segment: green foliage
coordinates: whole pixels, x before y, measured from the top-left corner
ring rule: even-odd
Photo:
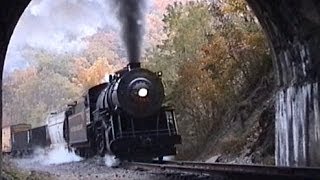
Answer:
[[[174,3],[173,5],[169,5],[167,9],[168,11],[163,20],[167,26],[164,27],[168,38],[159,48],[155,49],[153,54],[147,58],[149,60],[146,66],[156,71],[160,70],[163,71],[163,78],[169,100],[171,99],[172,89],[175,83],[179,78],[178,70],[184,63],[192,61],[195,58],[200,55],[200,47],[204,45],[207,41],[206,34],[210,33],[212,28],[210,24],[212,19],[208,10],[209,7],[203,3],[188,3],[184,5],[180,3]]]
[[[202,46],[206,41],[206,37],[205,35],[211,32],[211,22],[212,18],[210,16],[209,8],[206,4],[202,3],[195,3],[191,2],[183,6],[181,3],[172,5],[168,7],[168,15],[164,17],[164,22],[169,25],[166,27],[166,31],[168,34],[168,41],[165,45],[170,54],[174,57],[178,57],[174,62],[179,64],[182,61],[188,61],[193,59],[197,54],[200,46]]]

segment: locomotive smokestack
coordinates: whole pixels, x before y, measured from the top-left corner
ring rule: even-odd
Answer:
[[[118,15],[119,20],[122,26],[122,38],[126,47],[129,63],[134,63],[139,62],[141,51],[141,47],[143,31],[143,22],[144,20],[143,11],[145,3],[144,0],[114,0],[115,4],[119,10]]]
[[[138,62],[131,63],[133,62],[129,63],[127,67],[128,69],[129,70],[137,68],[140,68],[141,66],[142,65]]]

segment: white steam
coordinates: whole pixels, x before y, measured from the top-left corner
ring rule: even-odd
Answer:
[[[104,158],[105,165],[109,167],[115,167],[119,165],[120,163],[121,162],[117,159],[115,159],[115,156],[110,155],[106,154]]]
[[[174,160],[175,158],[175,156],[165,156],[164,155],[163,160],[168,161]]]
[[[33,152],[33,157],[30,159],[22,159],[20,160],[20,164],[39,164],[44,165],[61,164],[65,163],[74,162],[82,160],[82,158],[78,156],[73,152],[69,152],[68,149],[63,146],[57,146],[53,148],[48,150],[42,149],[36,149],[34,153]]]

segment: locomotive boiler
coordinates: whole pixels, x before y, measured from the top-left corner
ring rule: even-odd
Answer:
[[[153,158],[157,157],[161,160],[164,156],[177,154],[175,145],[181,143],[181,137],[178,133],[173,108],[162,105],[165,97],[163,84],[161,80],[161,73],[155,73],[140,67],[140,63],[131,63],[131,64],[109,76],[109,82],[97,85],[89,89],[82,99],[71,104],[65,113],[66,117],[64,123],[64,137],[70,148],[74,148],[79,155],[83,157],[88,157],[97,154],[103,156],[110,153],[120,159],[138,159]]]

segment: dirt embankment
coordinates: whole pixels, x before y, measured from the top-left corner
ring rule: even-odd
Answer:
[[[241,164],[263,164],[274,165],[274,131],[275,121],[274,123],[275,115],[274,100],[275,90],[274,81],[271,74],[270,77],[262,78],[257,87],[248,92],[248,96],[244,98],[244,100],[238,103],[226,113],[223,120],[224,124],[215,132],[212,135],[209,139],[209,143],[203,148],[203,153],[198,158],[198,160],[213,162],[240,163]]]

